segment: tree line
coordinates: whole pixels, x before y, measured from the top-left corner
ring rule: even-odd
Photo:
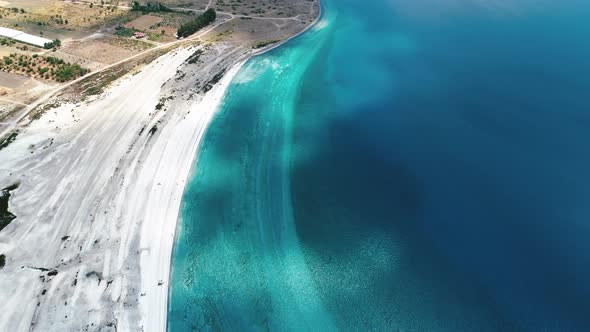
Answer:
[[[138,1],[133,1],[132,4],[131,11],[139,11],[144,13],[157,12],[172,12],[173,10],[160,3],[149,2],[145,5],[141,5]]]
[[[216,20],[216,13],[214,9],[210,8],[198,16],[196,18],[185,23],[180,26],[177,31],[177,35],[179,38],[188,36],[192,34]]]

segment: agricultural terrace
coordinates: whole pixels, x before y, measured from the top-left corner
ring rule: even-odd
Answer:
[[[8,56],[4,56],[0,62],[0,70],[5,72],[24,75],[40,79],[61,82],[65,82],[82,76],[88,72],[88,70],[79,66],[78,64],[71,64],[59,58],[49,56],[27,55],[13,53]]]

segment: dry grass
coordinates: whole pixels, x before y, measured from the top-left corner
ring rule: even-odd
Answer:
[[[143,15],[124,25],[127,28],[134,28],[140,30],[146,30],[150,29],[152,25],[154,25],[163,21],[163,18],[157,16],[149,15]]]
[[[88,5],[53,1],[49,4],[31,9],[17,12],[7,8],[0,8],[0,16],[3,22],[15,24],[22,23],[29,23],[36,24],[42,27],[46,26],[67,29],[83,27],[91,27],[103,24],[114,19],[119,19],[129,14],[127,10],[120,9],[115,7],[107,7],[93,6],[91,9]],[[21,8],[17,5],[16,8]]]
[[[0,86],[6,88],[11,89],[15,89],[23,85],[28,79],[28,78],[24,76],[6,72],[0,70]],[[10,91],[5,89],[0,88],[0,96],[6,95]]]
[[[120,37],[122,38],[108,38],[107,40],[109,44],[113,46],[118,47],[129,50],[134,52],[140,52],[148,49],[154,47],[154,45],[136,39],[128,38]]]
[[[124,48],[115,46],[109,42],[109,38],[102,38],[80,42],[77,41],[68,43],[69,44],[60,51],[74,55],[76,56],[105,64],[109,64],[114,63],[122,59],[132,56],[134,52]]]

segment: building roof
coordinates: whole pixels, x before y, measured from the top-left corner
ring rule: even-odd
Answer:
[[[25,33],[21,31],[3,27],[0,27],[0,36],[6,37],[25,43],[37,46],[42,47],[47,43],[52,42],[51,40],[37,36]]]

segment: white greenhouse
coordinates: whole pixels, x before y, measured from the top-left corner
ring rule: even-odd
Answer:
[[[52,42],[51,40],[37,36],[25,33],[21,31],[3,27],[0,27],[0,36],[10,38],[20,42],[40,47],[44,47],[46,43]]]

